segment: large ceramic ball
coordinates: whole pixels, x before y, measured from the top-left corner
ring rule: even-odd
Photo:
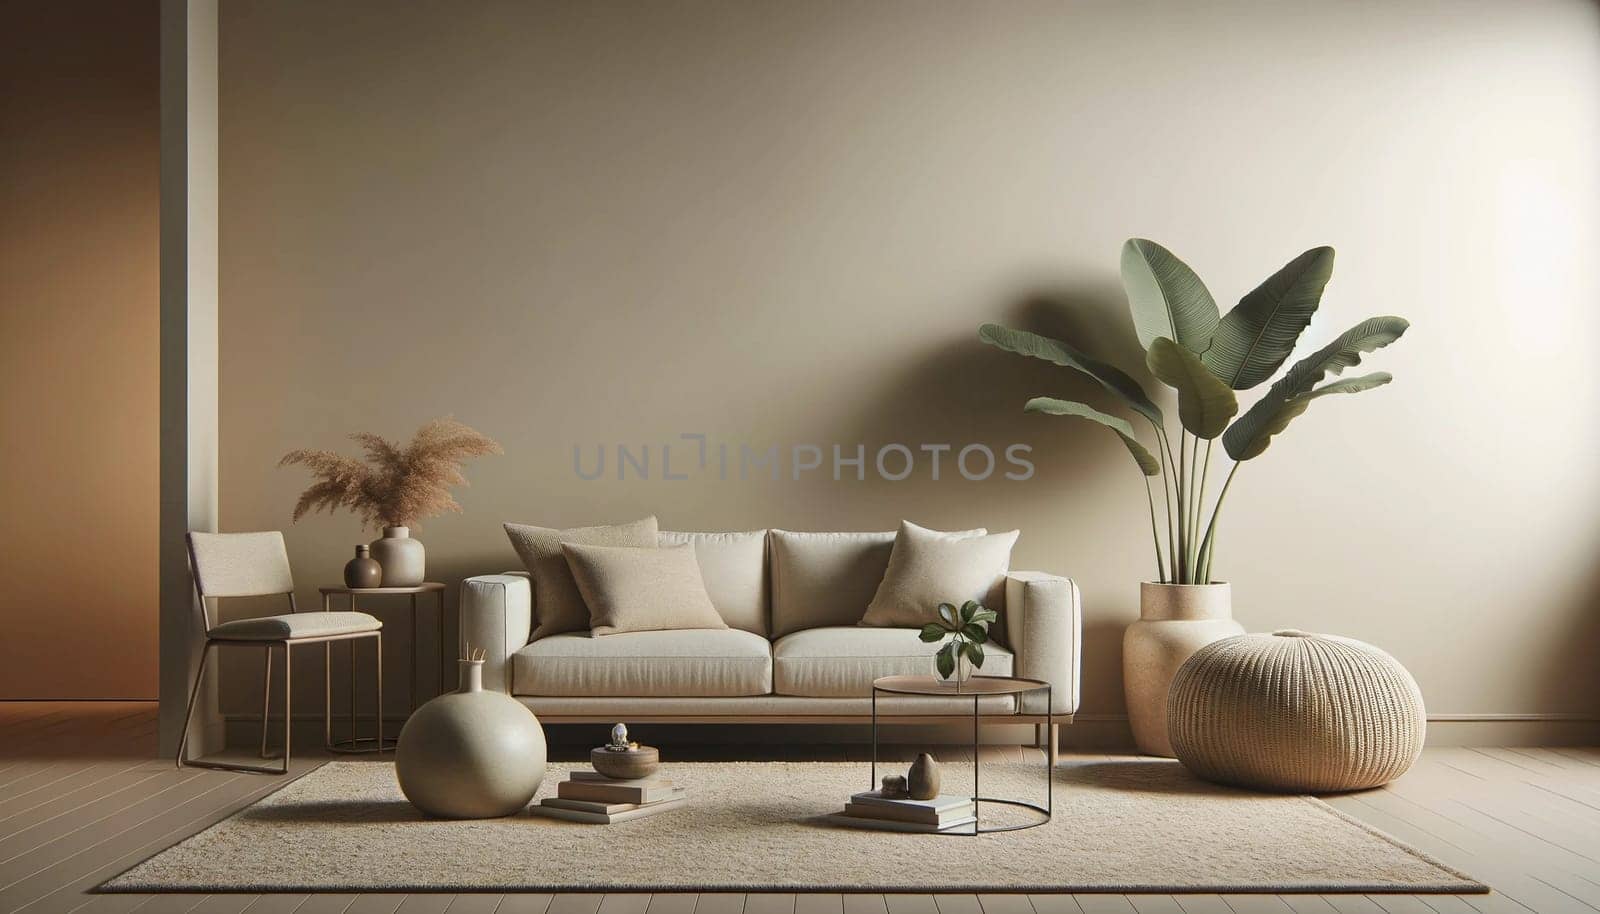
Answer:
[[[525,809],[539,788],[546,772],[547,748],[542,728],[532,711],[509,695],[488,690],[451,693],[431,700],[414,712],[402,729],[396,749],[396,772],[402,792],[420,811],[442,818],[463,819],[498,817],[516,814]]]
[[[1292,792],[1350,791],[1380,786],[1401,775],[1416,761],[1423,747],[1426,725],[1423,697],[1414,679],[1395,658],[1373,646],[1353,639],[1291,631],[1230,637],[1201,648],[1179,669],[1168,696],[1168,731],[1176,756],[1192,772],[1209,780],[1257,789]]]

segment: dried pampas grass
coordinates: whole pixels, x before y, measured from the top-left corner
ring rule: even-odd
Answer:
[[[449,417],[426,422],[418,431],[409,446],[404,447],[371,433],[356,433],[349,436],[363,446],[365,460],[316,449],[297,449],[281,458],[280,466],[298,464],[308,468],[317,481],[300,496],[293,513],[294,522],[315,511],[347,509],[358,515],[364,526],[415,526],[419,520],[449,512],[460,513],[461,507],[448,492],[452,487],[467,484],[460,463],[467,458],[505,453],[496,441]]]

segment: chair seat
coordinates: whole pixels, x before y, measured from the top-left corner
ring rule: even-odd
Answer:
[[[261,641],[280,641],[354,634],[381,630],[382,624],[376,617],[360,612],[306,612],[241,619],[220,624],[208,631],[208,638],[216,640]]]

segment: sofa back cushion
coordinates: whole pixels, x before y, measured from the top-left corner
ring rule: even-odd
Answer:
[[[770,533],[772,588],[772,635],[775,639],[799,630],[829,626],[854,625],[860,620],[884,576],[893,547],[895,532],[797,532],[774,529]]]
[[[745,532],[710,533],[661,531],[657,537],[659,546],[693,545],[705,588],[713,605],[728,626],[765,637],[769,637],[769,578],[766,558],[767,530]]]

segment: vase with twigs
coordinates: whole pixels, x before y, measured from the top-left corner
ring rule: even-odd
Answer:
[[[462,510],[449,491],[455,486],[467,484],[461,462],[469,458],[504,453],[498,442],[451,418],[438,418],[423,425],[405,447],[372,433],[356,433],[349,436],[361,445],[365,456],[357,458],[322,449],[297,449],[283,456],[279,466],[302,465],[311,470],[316,481],[301,494],[293,513],[294,522],[315,511],[349,510],[359,517],[364,527],[381,527],[382,538],[370,544],[371,555],[381,566],[381,585],[387,587],[411,587],[422,583],[425,577],[425,550],[421,543],[409,536],[419,520]]]

